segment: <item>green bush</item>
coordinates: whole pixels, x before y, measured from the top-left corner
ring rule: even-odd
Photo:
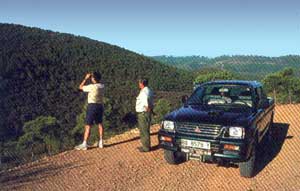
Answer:
[[[267,75],[263,80],[263,81],[267,94],[273,97],[274,98],[276,103],[283,103],[281,104],[290,103],[299,103],[300,99],[300,81],[299,77],[294,69],[290,68],[285,68],[284,70],[274,73]]]
[[[228,71],[222,70],[216,70],[214,71],[209,71],[206,73],[200,73],[196,78],[194,81],[194,83],[198,84],[199,83],[204,83],[209,81],[220,80],[232,80],[236,78],[235,75]]]
[[[42,153],[46,151],[49,155],[59,152],[61,144],[60,139],[61,134],[59,130],[60,128],[58,121],[54,117],[46,116],[48,117],[42,116],[39,117],[31,121],[26,122],[23,127],[24,134],[18,139],[18,143],[17,144],[18,150],[23,151],[28,151],[31,153],[32,157],[36,154],[38,154]]]
[[[161,98],[163,99],[159,99],[155,105],[154,112],[155,114],[153,119],[153,123],[160,123],[163,119],[164,116],[171,111],[171,105],[169,101],[165,99]]]

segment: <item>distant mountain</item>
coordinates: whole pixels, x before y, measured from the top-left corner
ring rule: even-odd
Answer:
[[[184,57],[162,56],[156,56],[152,58],[162,63],[173,66],[183,69],[191,71],[195,71],[199,70],[203,68],[212,67],[219,68],[231,71],[239,74],[249,79],[262,79],[266,74],[276,72],[281,70],[287,67],[296,68],[296,69],[300,68],[300,55],[289,55],[287,56],[276,57],[254,56],[222,56],[214,58],[210,58],[201,56],[188,56]]]
[[[9,24],[0,24],[0,142],[8,139],[15,140],[23,133],[22,127],[24,122],[35,119],[39,116],[52,116],[59,120],[61,128],[61,133],[67,136],[74,127],[76,122],[76,118],[81,111],[87,97],[78,91],[79,84],[84,77],[85,73],[92,71],[100,71],[103,76],[103,80],[106,86],[105,96],[107,97],[112,108],[109,120],[112,128],[122,128],[122,120],[126,114],[134,111],[135,97],[139,91],[137,87],[137,79],[141,77],[149,78],[150,87],[156,91],[185,91],[191,89],[193,77],[189,72],[159,63],[153,59],[145,57],[122,48],[83,37],[66,34],[17,25]]]

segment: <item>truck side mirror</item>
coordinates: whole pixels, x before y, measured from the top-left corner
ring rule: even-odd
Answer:
[[[261,108],[265,108],[264,109],[269,107],[270,105],[269,100],[267,99],[263,99],[261,103]]]
[[[188,96],[187,95],[183,95],[181,99],[182,104],[185,104],[187,102],[188,98]]]

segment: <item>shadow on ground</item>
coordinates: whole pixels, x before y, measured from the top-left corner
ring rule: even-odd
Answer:
[[[135,141],[140,139],[140,136],[135,136],[137,137],[134,137],[130,139],[114,143],[107,145],[104,146],[106,147],[110,147],[115,146],[120,144],[124,144],[130,142]],[[149,134],[152,136],[152,135],[156,135],[159,133],[157,132]]]
[[[71,169],[81,167],[84,165],[76,165],[75,166],[76,162],[72,163],[69,163],[62,165],[53,164],[45,161],[46,162],[40,162],[33,165],[25,166],[23,166],[20,170],[19,168],[7,171],[0,172],[0,190],[4,189],[10,189],[8,190],[16,189],[27,183],[32,182],[38,182],[50,176],[52,176],[62,171],[62,169]]]
[[[260,146],[260,150],[258,154],[258,158],[256,167],[256,171],[255,175],[259,174],[280,152],[283,145],[286,139],[290,139],[294,138],[291,136],[287,136],[289,125],[290,124],[282,123],[274,123],[271,129],[271,140],[263,140],[262,144]]]

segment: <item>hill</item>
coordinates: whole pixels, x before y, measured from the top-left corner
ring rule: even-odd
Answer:
[[[230,71],[239,74],[245,78],[252,80],[262,79],[266,74],[277,72],[284,69],[288,67],[298,69],[300,66],[300,55],[289,55],[287,56],[276,57],[254,56],[222,56],[214,58],[210,58],[201,56],[188,56],[184,57],[162,56],[156,56],[152,58],[162,63],[173,66],[183,69],[191,71],[199,70],[205,68],[209,67],[213,67]]]
[[[169,66],[164,65],[154,60],[116,46],[83,37],[23,26],[10,24],[0,24],[0,148],[0,154],[4,150],[15,151],[18,139],[24,132],[24,123],[35,119],[41,116],[48,116],[55,118],[55,131],[59,136],[59,140],[62,144],[63,149],[73,144],[72,132],[87,97],[77,89],[86,72],[98,70],[102,73],[105,86],[106,107],[110,109],[106,115],[106,128],[111,130],[128,128],[130,126],[124,122],[124,118],[134,111],[135,97],[138,93],[137,79],[141,77],[149,78],[150,87],[156,92],[173,90],[177,92],[190,90],[193,78],[188,72]],[[33,142],[38,141],[34,137],[30,137]]]
[[[300,190],[299,173],[300,175],[299,160],[300,155],[299,148],[300,141],[299,136],[300,130],[299,115],[300,105],[297,105],[281,105],[276,107],[275,123],[272,129],[272,141],[262,146],[262,151],[259,155],[257,174],[254,178],[248,179],[240,177],[238,168],[234,165],[226,166],[218,166],[214,164],[200,163],[197,161],[191,161],[185,162],[179,165],[170,165],[165,162],[163,155],[163,150],[157,148],[157,127],[153,127],[153,133],[152,140],[153,150],[149,153],[140,153],[136,148],[139,144],[138,130],[134,130],[113,138],[107,141],[104,149],[92,149],[85,151],[69,151],[31,163],[14,168],[7,171],[0,172],[0,190],[106,190],[199,190],[216,191],[220,190],[224,191],[241,190],[277,190],[281,191],[288,190]]]

